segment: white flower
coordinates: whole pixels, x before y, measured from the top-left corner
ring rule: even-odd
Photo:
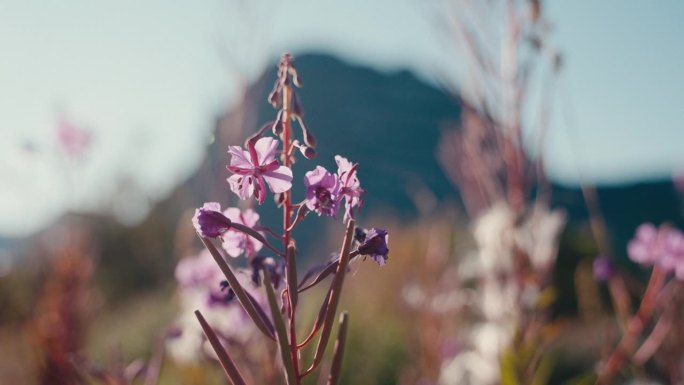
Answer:
[[[493,206],[476,220],[474,227],[473,234],[478,247],[480,267],[482,275],[489,275],[496,272],[510,272],[513,268],[513,260],[512,249],[514,244],[515,224],[515,216],[513,212],[505,202],[499,202]]]
[[[523,224],[516,232],[515,239],[518,247],[526,252],[533,268],[538,271],[544,271],[549,269],[555,261],[558,247],[558,238],[564,227],[566,222],[566,216],[564,212],[560,210],[551,210],[545,205],[538,204],[533,207],[530,214]]]

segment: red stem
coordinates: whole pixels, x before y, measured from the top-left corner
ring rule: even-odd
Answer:
[[[282,121],[283,158],[282,160],[285,167],[290,168],[292,164],[290,155],[292,147],[291,128],[291,106],[292,90],[290,84],[284,84],[282,92]],[[299,383],[299,370],[298,351],[296,335],[295,306],[289,303],[289,317],[290,339],[289,345],[297,380]],[[285,197],[283,204],[283,244],[286,251],[291,243],[291,219],[292,213],[291,190],[284,193]],[[287,262],[286,269],[296,269],[294,258],[290,258]],[[292,265],[288,264],[292,261]]]

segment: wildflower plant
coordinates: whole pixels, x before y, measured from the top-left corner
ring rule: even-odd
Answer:
[[[206,302],[219,309],[241,305],[243,318],[255,325],[253,329],[277,344],[284,377],[288,385],[300,384],[303,378],[315,371],[320,364],[331,336],[349,262],[359,256],[366,256],[382,265],[387,261],[389,250],[387,245],[388,235],[384,229],[357,229],[354,214],[362,205],[364,192],[357,175],[358,165],[339,155],[335,157],[338,168],[335,174],[318,165],[298,180],[293,174],[292,166],[299,156],[309,160],[315,157],[316,140],[303,121],[301,104],[294,88],[302,86],[291,55],[284,54],[279,62],[277,79],[268,100],[278,111],[275,120],[264,125],[246,140],[243,146],[229,146],[230,159],[227,169],[231,174],[227,180],[230,190],[242,200],[255,199],[259,205],[264,204],[271,193],[283,213],[282,230],[278,232],[259,224],[259,215],[256,210],[232,207],[222,210],[218,202],[209,202],[197,209],[193,218],[193,224],[207,251],[194,259],[180,262],[176,273],[181,286],[203,294]],[[336,218],[341,207],[346,228],[340,252],[329,261],[310,270],[299,281],[297,271],[297,245],[291,232],[309,213]],[[221,318],[207,317],[197,309],[194,314],[228,378],[235,384],[246,384],[246,378],[224,346],[227,339],[215,324]],[[333,277],[310,333],[304,339],[297,335],[297,310],[301,293],[323,282],[328,277]],[[339,318],[339,329],[327,383],[338,383],[344,351],[348,317],[344,311]],[[250,269],[236,269],[229,264],[226,255],[235,258],[246,258]],[[312,361],[307,363],[302,359],[301,350],[311,344],[317,339]],[[305,185],[305,196],[299,201],[294,199],[291,187],[300,181]],[[237,320],[229,328],[240,333],[249,331]],[[294,122],[301,130],[301,138],[295,139]]]
[[[658,227],[650,223],[643,223],[636,229],[634,237],[627,243],[627,254],[631,261],[646,268],[652,268],[646,287],[636,295],[639,299],[637,308],[632,309],[631,297],[626,284],[624,274],[608,257],[601,256],[596,259],[594,265],[594,274],[596,279],[608,285],[620,326],[619,340],[608,339],[601,362],[597,367],[596,384],[613,384],[617,379],[625,376],[626,368],[637,373],[642,373],[642,377],[655,374],[669,383],[680,383],[684,378],[681,365],[684,360],[684,336],[677,326],[684,322],[684,315],[681,310],[683,302],[684,260],[684,234],[680,230],[665,224]],[[656,370],[646,367],[652,362]]]

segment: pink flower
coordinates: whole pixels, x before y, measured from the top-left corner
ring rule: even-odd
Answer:
[[[237,257],[243,253],[245,253],[247,257],[251,257],[263,247],[263,244],[247,234],[231,229],[222,234],[222,245],[225,251],[232,257]],[[225,210],[223,213],[231,222],[241,224],[253,228],[257,225],[260,217],[258,213],[251,209],[242,210],[232,207]]]
[[[225,279],[220,269],[209,252],[205,250],[198,255],[181,259],[178,263],[175,270],[175,276],[177,281],[184,290],[191,290],[200,293],[205,305],[212,306],[224,306],[228,304],[232,298],[230,292],[224,283]]]
[[[69,156],[76,157],[84,153],[92,142],[92,135],[91,131],[83,127],[78,126],[65,118],[60,118],[56,128],[56,133],[58,142],[62,150]]]
[[[366,192],[360,186],[360,182],[356,174],[358,164],[353,164],[343,157],[339,155],[335,155],[335,160],[338,166],[337,174],[341,185],[340,194],[340,201],[344,196],[345,200],[345,207],[344,222],[353,217],[353,213],[352,208],[356,206],[361,206],[363,202],[361,195]]]
[[[669,272],[674,272],[678,279],[684,280],[684,234],[679,230],[663,225],[659,229],[649,223],[644,223],[638,227],[634,238],[628,244],[628,256],[635,262],[645,265],[652,265],[657,264],[665,270]]]
[[[232,191],[244,200],[254,195],[260,204],[265,201],[266,195],[264,180],[273,193],[281,193],[287,191],[291,188],[292,172],[288,167],[281,166],[275,158],[278,141],[270,137],[264,137],[253,143],[249,142],[247,152],[239,146],[230,146],[228,152],[232,156],[228,168],[234,174],[227,179]]]
[[[334,216],[338,209],[341,197],[338,197],[340,189],[340,184],[337,176],[332,174],[322,166],[317,166],[314,170],[310,171],[305,174],[304,182],[306,189],[306,198],[305,203],[308,209],[315,212],[319,215],[324,214],[330,216]]]
[[[658,247],[658,230],[652,223],[644,223],[637,228],[635,236],[628,244],[628,255],[631,260],[638,263],[648,265],[653,265],[657,257],[656,250]]]
[[[680,230],[668,228],[669,229],[664,229],[665,232],[662,237],[661,242],[662,253],[658,262],[666,271],[674,272],[676,276],[679,280],[684,280],[684,235]]]

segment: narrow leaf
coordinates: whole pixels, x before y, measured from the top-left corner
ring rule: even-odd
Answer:
[[[246,383],[239,371],[237,367],[234,363],[225,349],[221,344],[218,338],[213,330],[203,317],[199,310],[195,310],[195,314],[200,324],[212,347],[216,353],[223,368],[230,381],[235,385],[246,385]]]
[[[336,273],[329,292],[329,303],[326,314],[320,337],[314,356],[314,360],[311,366],[304,374],[309,374],[321,361],[329,339],[336,313],[338,303],[340,298],[346,272],[350,257],[352,241],[354,235],[355,221],[351,218],[348,222],[345,236]]]
[[[332,288],[330,288],[327,293],[325,298],[321,305],[320,309],[311,331],[308,337],[302,342],[297,345],[301,348],[305,346],[314,338],[316,334],[320,329],[324,322],[330,300]]]
[[[258,305],[254,299],[246,292],[221,254],[211,242],[211,241],[200,236],[200,238],[211,254],[216,262],[219,266],[240,303],[258,328],[268,337],[275,340],[273,325],[262,310],[257,310]]]
[[[339,264],[339,259],[327,263],[329,264],[316,266],[311,269],[307,272],[302,280],[299,285],[299,291],[300,293],[314,286],[327,277],[336,271]],[[356,250],[350,254],[350,260],[354,259],[355,257],[359,255],[359,252]],[[304,285],[307,280],[317,273],[319,273],[310,284]]]
[[[338,385],[340,378],[342,365],[344,354],[346,338],[348,322],[348,311],[344,311],[340,314],[338,336],[335,344],[332,364],[327,384],[330,385]]]
[[[274,320],[276,335],[279,346],[280,353],[286,373],[287,385],[297,385],[297,374],[294,368],[293,358],[291,354],[286,327],[282,315],[278,306],[273,287],[267,269],[264,269],[264,277],[263,279],[273,320]]]
[[[250,227],[236,222],[231,222],[231,228],[244,233],[252,237],[263,244],[270,249],[279,256],[283,256],[283,253],[278,250],[268,242],[268,240],[257,231]]]

